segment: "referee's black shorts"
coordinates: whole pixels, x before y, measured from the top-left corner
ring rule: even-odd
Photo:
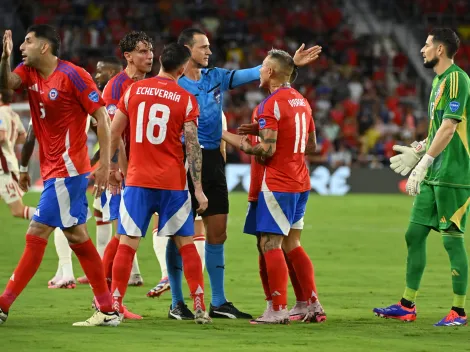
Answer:
[[[210,150],[202,149],[202,184],[203,190],[208,200],[208,207],[205,212],[201,216],[203,217],[220,214],[228,214],[229,210],[228,192],[225,174],[225,163],[222,155],[219,149]],[[196,210],[199,205],[194,194],[194,188],[189,170],[187,174],[188,181],[188,185],[191,196],[194,217],[197,215]]]

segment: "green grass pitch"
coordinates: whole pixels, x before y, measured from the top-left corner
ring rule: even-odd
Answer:
[[[313,195],[308,204],[302,243],[314,262],[318,292],[328,316],[327,322],[321,325],[296,323],[286,326],[252,326],[246,321],[216,320],[210,326],[199,326],[191,322],[179,322],[167,319],[167,312],[171,300],[168,292],[159,299],[147,299],[146,292],[160,279],[160,270],[152,248],[151,236],[142,241],[138,256],[145,283],[141,288],[129,288],[125,301],[130,309],[145,316],[143,321],[127,321],[116,328],[83,328],[71,327],[73,322],[86,319],[93,313],[90,306],[92,295],[89,287],[81,285],[74,290],[47,290],[47,282],[55,273],[57,261],[53,243],[49,244],[42,264],[37,274],[11,309],[8,322],[0,327],[1,351],[144,351],[385,351],[438,351],[451,348],[467,350],[469,346],[469,328],[436,328],[431,325],[447,314],[452,302],[451,278],[447,255],[442,245],[440,235],[432,231],[428,241],[428,263],[418,300],[418,319],[414,324],[376,318],[371,311],[373,307],[387,305],[397,302],[404,290],[405,248],[404,235],[413,198],[401,195],[349,195],[345,197],[322,197]],[[257,254],[254,237],[242,234],[246,205],[246,193],[232,193],[226,249],[226,294],[239,308],[256,316],[265,309],[257,265]],[[0,289],[6,284],[22,253],[27,222],[13,219],[4,203],[0,203]],[[35,205],[40,194],[27,194],[25,204]],[[83,274],[75,257],[74,267],[76,278]],[[91,237],[95,239],[95,223],[90,219],[89,226]],[[206,274],[206,302],[210,299],[209,281]],[[290,288],[288,301],[293,304],[295,298]]]

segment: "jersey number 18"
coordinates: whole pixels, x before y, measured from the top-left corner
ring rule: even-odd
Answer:
[[[146,131],[146,136],[149,142],[155,145],[161,144],[165,140],[167,131],[167,124],[169,120],[170,110],[168,106],[161,104],[156,103],[156,104],[151,105],[148,115],[148,121]],[[146,102],[141,102],[138,107],[137,119],[136,134],[136,143],[142,143],[143,139],[143,130],[144,114]],[[158,136],[154,136],[154,131],[156,124],[160,127],[159,131]],[[157,113],[161,113],[161,117],[157,117]]]

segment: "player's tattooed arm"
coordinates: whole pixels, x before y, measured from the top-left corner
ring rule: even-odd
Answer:
[[[264,129],[259,131],[259,135],[260,143],[253,147],[250,140],[245,136],[241,137],[240,149],[247,154],[259,156],[267,158],[273,156],[276,150],[277,135],[277,131],[269,129]]]
[[[310,155],[315,153],[316,151],[317,146],[316,135],[315,131],[311,131],[313,132],[309,133],[308,139],[306,147],[305,154]]]
[[[28,129],[26,138],[25,142],[21,151],[21,156],[20,165],[24,167],[27,167],[34,150],[36,138],[35,137],[34,131],[32,125],[30,125]]]
[[[201,181],[202,159],[202,154],[200,145],[198,139],[197,128],[196,124],[192,121],[184,123],[184,131],[185,145],[186,151],[190,174],[195,188],[202,187]]]

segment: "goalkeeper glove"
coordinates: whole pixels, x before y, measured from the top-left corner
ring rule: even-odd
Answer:
[[[408,179],[406,184],[406,188],[405,188],[409,195],[414,196],[420,193],[420,185],[424,178],[429,167],[434,162],[434,158],[427,154],[425,154],[421,160],[413,170],[410,175]]]
[[[403,154],[396,155],[390,158],[390,168],[403,176],[407,175],[413,167],[417,164],[421,157],[425,154],[426,144],[426,140],[419,142],[414,141],[411,145],[411,147],[396,145],[394,145],[392,149]]]

